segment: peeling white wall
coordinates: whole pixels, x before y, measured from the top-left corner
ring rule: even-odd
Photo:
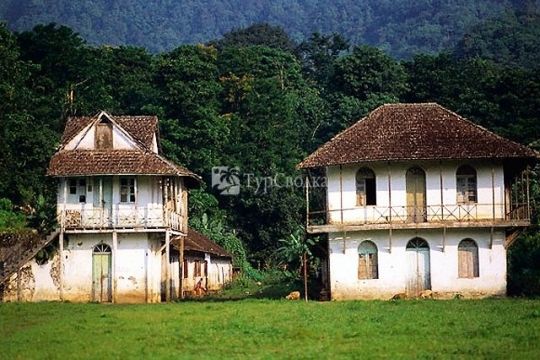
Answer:
[[[494,231],[492,247],[490,249],[490,229],[447,229],[445,245],[443,250],[443,230],[393,230],[391,252],[390,251],[389,232],[380,230],[329,234],[330,287],[332,299],[390,299],[393,295],[405,292],[407,267],[406,256],[406,246],[409,240],[419,237],[427,241],[430,249],[431,290],[441,297],[452,297],[456,292],[468,297],[481,297],[495,295],[504,295],[506,291],[506,251],[503,245],[505,232]],[[479,277],[468,279],[458,277],[458,243],[465,238],[471,238],[477,243],[479,252]],[[378,252],[378,279],[358,280],[358,247],[363,240],[369,240],[376,244]]]
[[[116,280],[116,302],[123,303],[160,302],[161,263],[160,244],[159,236],[149,235],[145,233],[119,233],[117,238],[118,242],[116,257],[116,275],[112,280]],[[76,302],[86,302],[93,301],[92,292],[92,272],[93,260],[92,256],[94,247],[101,243],[108,244],[113,250],[112,236],[111,232],[101,234],[72,234],[66,235],[65,247],[63,252],[64,300]],[[24,267],[31,269],[31,275],[23,277],[23,301],[60,300],[59,283],[57,273],[50,269],[58,268],[59,260],[57,255],[45,265],[38,265],[33,259]],[[8,285],[9,289],[4,300],[14,302],[17,298],[17,284],[16,275],[13,275]],[[111,269],[113,275],[115,270]]]

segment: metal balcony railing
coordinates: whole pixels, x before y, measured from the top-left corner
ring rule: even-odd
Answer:
[[[367,206],[342,209],[334,209],[308,212],[308,225],[312,226],[321,225],[334,225],[338,224],[359,225],[384,224],[442,223],[471,222],[530,221],[530,210],[527,204],[517,204],[507,213],[503,204],[456,204],[454,205],[430,205],[421,207],[411,206],[393,206],[389,207],[373,206]]]

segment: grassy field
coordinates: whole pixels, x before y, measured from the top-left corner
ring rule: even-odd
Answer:
[[[184,358],[363,358],[377,357],[398,358],[463,358],[467,357],[533,359],[540,359],[540,300],[521,300],[513,299],[470,301],[461,300],[443,301],[351,302],[289,302],[281,300],[252,300],[188,302],[150,305],[115,305],[52,303],[22,304],[12,303],[0,304],[0,358],[123,358],[127,357]]]

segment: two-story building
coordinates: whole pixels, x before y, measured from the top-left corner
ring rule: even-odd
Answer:
[[[381,106],[353,125],[337,135],[306,158],[298,167],[307,171],[308,177],[323,177],[325,181],[311,181],[310,184],[326,184],[318,188],[308,188],[308,206],[316,199],[324,199],[324,204],[308,210],[307,231],[312,234],[328,234],[328,257],[329,289],[332,299],[387,299],[399,294],[412,297],[427,293],[442,298],[455,296],[476,297],[506,294],[506,251],[522,230],[530,224],[528,170],[539,158],[535,151],[499,136],[434,103],[418,104],[393,104]]]
[[[68,119],[59,149],[50,161],[48,175],[58,179],[57,213],[58,217],[58,244],[49,258],[31,261],[12,279],[11,288],[19,288],[18,293],[8,291],[5,300],[16,299],[31,301],[52,300],[112,302],[154,302],[178,297],[178,270],[181,259],[171,260],[171,238],[187,236],[187,215],[188,188],[198,185],[200,178],[185,168],[175,164],[161,155],[158,120],[156,116],[115,116],[102,112],[92,117],[73,117]]]

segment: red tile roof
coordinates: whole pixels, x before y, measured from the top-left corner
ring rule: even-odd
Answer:
[[[111,116],[111,118],[134,138],[145,146],[150,149],[152,148],[153,136],[158,132],[158,118],[155,116]],[[97,119],[98,115],[94,116],[88,116],[72,117],[68,118],[62,138],[62,146],[64,146],[68,143],[88,125]]]
[[[138,147],[134,149],[108,149],[92,150],[86,149],[64,150],[64,146],[89,125],[97,119],[99,115],[92,117],[86,116],[69,118],[62,137],[62,147],[51,159],[47,173],[50,176],[77,176],[100,175],[162,175],[187,177],[190,186],[199,184],[200,177],[183,167],[173,163],[162,156],[152,151],[154,134],[158,135],[158,119],[154,116],[112,116],[107,114],[115,123],[125,131],[138,143]]]
[[[197,231],[189,227],[188,233],[184,240],[184,250],[189,251],[193,251],[212,254],[217,256],[224,257],[232,258],[232,255],[223,248],[214,242],[204,235]],[[180,248],[180,237],[176,237],[171,240],[172,245],[179,250]]]
[[[422,160],[443,159],[521,159],[536,160],[540,157],[538,153],[524,146],[499,136],[478,125],[435,103],[421,103],[417,104],[388,104],[379,107],[365,117],[324,144],[299,164],[297,168],[309,168],[374,161]]]

